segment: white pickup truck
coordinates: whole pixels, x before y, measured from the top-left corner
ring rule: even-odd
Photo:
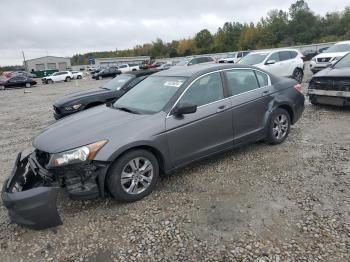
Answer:
[[[126,64],[122,64],[118,66],[118,70],[122,72],[123,73],[131,71],[141,70],[140,69],[139,65],[132,65]]]

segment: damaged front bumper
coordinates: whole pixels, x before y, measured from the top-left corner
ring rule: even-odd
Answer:
[[[61,225],[62,221],[59,215],[56,204],[59,191],[63,187],[66,189],[70,197],[74,199],[89,199],[104,195],[104,180],[108,165],[105,163],[89,163],[50,170],[46,169],[37,158],[37,151],[34,152],[22,158],[21,152],[18,154],[15,164],[10,176],[5,182],[2,189],[1,195],[3,202],[7,209],[11,222],[26,226],[35,229],[42,229]]]

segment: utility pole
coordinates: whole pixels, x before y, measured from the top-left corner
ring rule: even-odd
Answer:
[[[22,49],[23,60],[24,62],[25,71],[27,71],[27,66],[25,57],[24,52]]]

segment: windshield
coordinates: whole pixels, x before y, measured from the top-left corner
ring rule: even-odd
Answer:
[[[122,74],[114,78],[110,81],[105,84],[102,88],[104,89],[115,90],[119,90],[131,79],[135,77],[134,75]]]
[[[350,53],[346,55],[337,62],[333,67],[336,68],[350,67]]]
[[[258,64],[263,62],[266,57],[267,57],[268,53],[250,53],[242,59],[241,58],[240,63],[248,65],[253,65]]]
[[[118,108],[126,108],[133,111],[141,113],[156,113],[162,110],[165,106],[179,89],[185,81],[187,79],[183,77],[170,77],[154,76],[150,76],[137,85],[118,100],[114,103],[113,107]]]
[[[232,54],[228,54],[227,57],[228,58],[235,58],[236,57],[236,53],[230,53]]]
[[[51,76],[54,76],[59,74],[59,72],[54,72],[56,73],[51,74]]]
[[[346,52],[350,51],[350,44],[337,44],[339,45],[334,45],[325,50],[323,53],[340,52]]]
[[[182,60],[175,65],[179,66],[183,66],[187,65],[190,60],[188,59],[184,59]]]

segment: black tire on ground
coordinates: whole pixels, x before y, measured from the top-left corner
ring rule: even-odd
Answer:
[[[100,77],[96,78],[96,80],[99,79],[97,80],[102,80],[103,77],[102,76],[98,76]]]
[[[315,95],[309,95],[309,99],[310,103],[314,105],[318,105],[319,104],[316,99]]]
[[[49,79],[45,82],[48,84],[52,84],[53,82],[53,80]]]
[[[30,88],[31,86],[31,84],[30,83],[26,83],[25,86],[26,88]]]
[[[5,90],[5,86],[0,86],[0,90]]]
[[[83,76],[79,75],[78,74],[77,79],[82,79],[82,77]]]
[[[293,73],[293,77],[292,75],[293,79],[294,79],[300,84],[301,84],[304,76],[303,70],[299,68],[296,68]]]
[[[267,136],[266,140],[268,143],[273,145],[282,143],[288,136],[290,130],[291,124],[291,119],[289,114],[285,109],[281,108],[277,108],[272,114],[269,121],[267,129]]]
[[[150,152],[146,150],[139,149],[137,150],[133,150],[126,153],[116,160],[112,165],[107,175],[107,186],[109,191],[114,198],[120,201],[125,202],[130,202],[137,201],[143,198],[151,193],[156,185],[159,175],[159,165],[157,160],[155,156]],[[144,191],[137,194],[131,194],[126,192],[122,185],[121,179],[123,170],[127,166],[129,162],[136,158],[143,158],[149,160],[153,167],[153,176],[151,181],[148,187]]]
[[[71,80],[71,78],[70,77],[66,77],[65,82],[70,82]]]

